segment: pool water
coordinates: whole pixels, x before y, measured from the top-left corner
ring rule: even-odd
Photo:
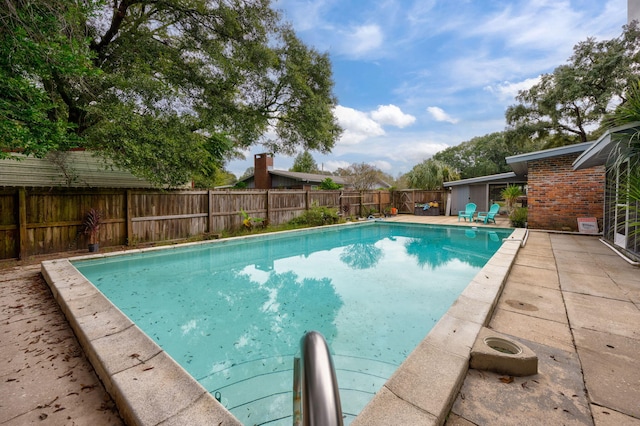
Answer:
[[[293,357],[299,349],[300,338],[308,331],[317,330],[325,336],[334,359],[346,425],[356,416],[415,347],[420,342],[512,231],[508,230],[445,227],[370,222],[364,224],[316,229],[302,232],[278,234],[78,262],[73,264],[120,309],[228,408],[244,424],[291,424],[292,407]]]

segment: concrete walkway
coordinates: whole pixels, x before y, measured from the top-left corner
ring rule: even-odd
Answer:
[[[123,424],[113,402],[105,390],[87,359],[60,308],[53,297],[50,290],[40,273],[40,263],[0,269],[0,320],[2,325],[0,331],[0,425],[90,425],[95,426]]]
[[[640,425],[640,273],[640,269],[630,265],[595,237],[531,232],[526,247],[519,252],[489,326],[496,331],[508,335],[532,349],[539,357],[538,375],[526,377],[512,377],[470,369],[446,424],[450,426],[489,425]]]
[[[640,425],[640,269],[628,264],[594,237],[532,232],[526,246],[519,252],[489,327],[511,336],[534,350],[539,358],[539,373],[534,376],[515,378],[473,370],[469,371],[447,421],[447,425],[535,425],[539,424],[616,425]],[[53,425],[119,425],[123,422],[114,411],[113,404],[81,350],[69,326],[40,275],[40,265],[15,263],[0,264],[0,350],[0,425],[48,424]],[[401,220],[458,225],[456,218],[406,216]]]

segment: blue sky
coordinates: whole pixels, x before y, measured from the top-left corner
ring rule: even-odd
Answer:
[[[515,103],[516,92],[533,86],[541,74],[550,72],[569,58],[576,43],[590,37],[602,40],[619,36],[627,18],[627,0],[308,0],[276,0],[273,7],[280,9],[304,42],[320,51],[329,53],[332,63],[338,105],[334,112],[345,131],[329,155],[311,152],[319,167],[330,171],[356,163],[369,163],[394,176],[408,172],[415,165],[446,148],[485,134],[505,130],[505,108]],[[246,153],[246,160],[229,162],[227,169],[240,177],[253,163],[253,155],[265,151],[259,144]],[[286,170],[291,167],[295,158],[276,154],[273,167]]]

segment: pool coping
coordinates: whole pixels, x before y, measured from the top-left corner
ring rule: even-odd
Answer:
[[[85,353],[105,387],[114,400],[125,423],[129,425],[209,425],[216,421],[221,425],[238,425],[242,424],[199,383],[114,305],[72,265],[71,261],[102,258],[203,244],[210,244],[216,241],[201,242],[76,257],[42,262],[42,274],[76,335]],[[525,233],[525,229],[515,229],[485,266],[480,270],[450,308],[387,381],[351,424],[355,426],[377,424],[443,424],[467,373],[471,349],[482,327],[488,324]],[[224,241],[252,238],[258,236],[233,237]]]

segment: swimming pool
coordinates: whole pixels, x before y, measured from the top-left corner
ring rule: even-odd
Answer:
[[[220,392],[222,401],[241,421],[256,423],[279,419],[290,424],[291,400],[291,359],[305,330],[317,329],[325,335],[333,351],[347,423],[362,408],[458,296],[512,230],[400,225],[381,222],[348,227],[327,228],[290,235],[270,236],[244,241],[209,244],[185,249],[75,263],[104,293],[211,392]],[[182,308],[178,314],[167,311],[167,301],[179,301]],[[194,278],[204,278],[210,285],[194,291]],[[196,356],[195,348],[206,348],[206,358]],[[433,307],[425,310],[423,302],[427,297],[435,303]],[[179,272],[177,265],[189,260],[186,272]],[[264,396],[252,391],[266,389],[268,385],[273,388]],[[166,278],[176,274],[167,284],[160,284],[160,278]],[[246,359],[237,358],[242,351],[252,354]],[[434,295],[426,296],[423,290],[436,290]],[[218,305],[206,304],[204,300],[222,302]],[[241,325],[238,319],[249,319],[248,324]],[[123,270],[115,271],[115,264],[120,264]],[[287,292],[293,300],[284,300]]]

